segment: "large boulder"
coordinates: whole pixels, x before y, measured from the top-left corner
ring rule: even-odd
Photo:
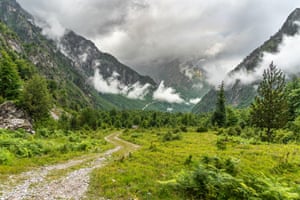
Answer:
[[[22,129],[26,130],[27,132],[34,133],[33,127],[32,126],[30,117],[21,109],[17,108],[17,107],[13,102],[7,101],[9,102],[4,102],[4,103],[0,105],[0,128],[9,129],[11,130]]]

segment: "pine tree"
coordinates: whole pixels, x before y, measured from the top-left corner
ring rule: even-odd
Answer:
[[[226,124],[226,112],[225,99],[224,86],[224,82],[222,82],[222,83],[219,88],[220,88],[218,93],[218,97],[216,105],[216,108],[213,114],[212,119],[212,123],[218,125],[220,127],[224,127]]]
[[[273,133],[272,129],[281,128],[285,126],[288,120],[288,109],[287,98],[285,92],[285,87],[286,83],[285,80],[285,76],[282,71],[276,68],[276,66],[271,63],[268,69],[264,70],[263,79],[260,84],[258,88],[258,95],[255,99],[254,103],[252,103],[250,113],[252,124],[258,127],[266,129],[267,136],[269,143],[272,139]]]
[[[9,100],[11,100],[16,99],[19,95],[20,91],[21,81],[20,77],[18,73],[16,65],[13,62],[9,56],[5,51],[1,51],[0,68],[0,96]]]

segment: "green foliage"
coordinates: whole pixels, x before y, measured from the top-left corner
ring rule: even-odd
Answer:
[[[94,130],[101,128],[133,128],[131,127],[140,128],[148,128],[169,127],[178,128],[182,132],[188,132],[188,126],[192,126],[196,127],[203,122],[209,121],[207,116],[196,115],[189,113],[169,113],[154,111],[122,110],[124,111],[112,110],[110,111],[98,110],[88,107],[67,117],[63,116],[60,127],[66,129],[77,130],[83,127]],[[207,125],[202,125],[204,128]]]
[[[199,126],[201,127],[197,127],[196,132],[200,133],[207,132],[208,132],[208,128],[207,127]]]
[[[218,136],[211,132],[200,134],[196,132],[189,132],[182,134],[181,140],[175,140],[171,142],[163,142],[162,137],[167,131],[174,132],[174,129],[163,128],[157,129],[147,129],[129,130],[121,136],[122,138],[140,145],[142,147],[137,151],[132,153],[131,157],[123,158],[121,162],[114,162],[109,164],[103,168],[95,170],[91,176],[91,181],[90,190],[88,194],[88,199],[95,199],[102,197],[109,199],[170,199],[174,200],[185,199],[197,199],[189,194],[186,190],[179,190],[176,186],[176,180],[186,174],[192,174],[197,165],[198,161],[201,160],[200,164],[209,170],[205,169],[208,174],[213,174],[206,188],[210,188],[215,192],[221,191],[225,193],[219,194],[220,198],[225,196],[230,199],[299,199],[299,193],[298,185],[300,174],[299,165],[300,159],[299,155],[300,149],[299,145],[293,144],[277,144],[263,143],[255,138],[252,139],[252,135],[257,135],[257,129],[247,127],[243,129],[241,134],[249,134],[249,140],[240,136]],[[230,192],[239,192],[242,186],[244,191],[249,191],[249,195],[244,198],[235,198],[235,196],[230,196]],[[216,142],[220,137],[226,140],[226,149],[221,151],[216,146]],[[287,170],[283,168],[285,164],[286,156],[289,151]],[[192,191],[201,192],[201,188],[196,188]],[[120,160],[120,155],[115,157],[115,160]],[[226,183],[234,185],[227,187]],[[233,191],[223,191],[228,188]],[[226,178],[230,175],[233,180]],[[238,185],[233,184],[238,180]],[[224,128],[224,133],[228,130]],[[214,190],[211,186],[216,186]]]
[[[89,152],[99,152],[99,150],[105,149],[107,145],[103,138],[104,138],[104,134],[100,132],[75,132],[56,130],[51,130],[44,128],[40,128],[42,129],[38,129],[35,135],[31,135],[21,130],[17,131],[11,131],[0,129],[0,165],[13,165],[19,159],[30,158],[34,158],[44,156],[56,156],[69,153],[82,152],[88,153]]]
[[[267,132],[268,141],[271,141],[273,137],[272,129],[281,128],[285,126],[288,120],[288,109],[287,98],[285,94],[285,77],[282,71],[278,69],[271,63],[268,69],[264,71],[263,75],[263,79],[258,88],[258,95],[260,95],[255,98],[255,102],[251,106],[251,120],[254,125],[261,128],[265,128]]]
[[[236,112],[233,108],[229,107],[227,107],[226,110],[226,120],[227,118],[226,125],[229,126],[233,126],[237,124],[239,120],[238,117],[237,113]]]
[[[288,101],[289,111],[289,120],[293,120],[298,116],[300,115],[300,100],[299,102],[300,96],[300,80],[299,78],[295,78],[290,82],[288,83],[286,89],[286,93]]]
[[[183,192],[183,196],[193,199],[215,199],[219,200],[236,199],[298,199],[300,195],[293,191],[294,189],[280,184],[275,180],[265,177],[256,178],[248,174],[241,174],[237,169],[236,164],[237,163],[230,159],[221,159],[217,157],[204,157],[200,163],[191,171],[186,171],[179,176],[176,181],[176,189]]]
[[[13,100],[17,98],[18,98],[20,91],[21,84],[21,80],[17,70],[17,66],[15,64],[6,52],[2,50],[1,52],[0,65],[0,96],[9,100]]]
[[[29,80],[36,72],[35,68],[32,64],[27,61],[23,59],[17,59],[15,62],[16,65],[20,76],[23,80]]]
[[[212,119],[212,124],[220,127],[224,127],[226,124],[226,112],[225,101],[224,86],[224,82],[222,82],[221,86],[220,84],[220,89],[219,89],[217,102],[216,104],[216,108],[213,114]]]
[[[169,131],[163,135],[162,140],[164,142],[178,140],[182,139],[181,138],[181,137],[180,133],[176,132],[177,133],[171,133],[173,132]]]
[[[225,150],[227,147],[227,139],[222,137],[223,138],[219,138],[216,143],[216,146],[218,150]]]
[[[50,110],[52,106],[51,96],[50,95],[47,87],[47,83],[45,79],[40,76],[36,75],[34,75],[25,85],[23,92],[22,99],[22,104],[23,108],[27,111],[34,120],[42,120],[48,117],[49,115]]]
[[[12,153],[6,149],[2,148],[0,148],[0,165],[10,165],[12,162],[14,158]]]

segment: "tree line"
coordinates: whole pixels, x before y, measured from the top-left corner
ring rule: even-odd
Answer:
[[[274,131],[278,129],[287,128],[295,121],[298,122],[300,115],[300,79],[295,78],[287,84],[284,73],[272,63],[271,63],[268,68],[263,71],[263,78],[258,87],[257,91],[257,95],[254,100],[249,109],[248,124],[250,126],[256,127],[266,132],[267,139],[270,143],[274,137]],[[216,104],[216,108],[212,115],[211,120],[213,124],[219,127],[225,127],[228,115],[228,111],[226,111],[226,103],[224,92],[224,83],[223,81],[219,88],[218,95],[218,99]]]

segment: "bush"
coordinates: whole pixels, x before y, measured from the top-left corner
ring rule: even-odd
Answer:
[[[240,180],[236,178],[228,172],[223,167],[227,161],[217,158],[213,158],[205,157],[203,161],[196,166],[192,171],[185,172],[177,179],[177,183],[176,188],[183,192],[184,196],[188,197],[192,199],[230,199],[233,197],[236,199],[246,199],[249,195],[250,191],[248,191],[248,188],[244,188],[242,184],[240,184]]]
[[[196,132],[200,133],[207,132],[208,132],[208,128],[201,126],[202,127],[198,127],[196,130]]]
[[[188,130],[186,126],[181,126],[180,129],[182,132],[188,132]]]
[[[11,164],[14,158],[13,154],[12,154],[6,149],[0,148],[0,164],[3,165],[7,165]]]
[[[180,191],[184,199],[201,199],[216,200],[239,199],[299,199],[300,196],[296,188],[290,187],[280,183],[276,180],[264,176],[263,174],[259,177],[249,174],[242,174],[237,168],[237,163],[231,159],[222,159],[218,157],[204,157],[201,162],[196,165],[192,170],[181,173],[176,180],[175,185],[171,185],[176,191]]]
[[[180,133],[175,133],[177,134],[172,133],[169,131],[163,135],[162,141],[164,142],[176,140],[180,140],[181,138],[181,137]]]
[[[295,132],[280,129],[278,130],[276,130],[274,134],[275,135],[274,142],[279,143],[286,144],[290,142],[296,142],[298,138],[297,137],[294,133]]]
[[[226,150],[227,146],[227,140],[224,138],[219,138],[216,143],[216,146],[218,150]]]

